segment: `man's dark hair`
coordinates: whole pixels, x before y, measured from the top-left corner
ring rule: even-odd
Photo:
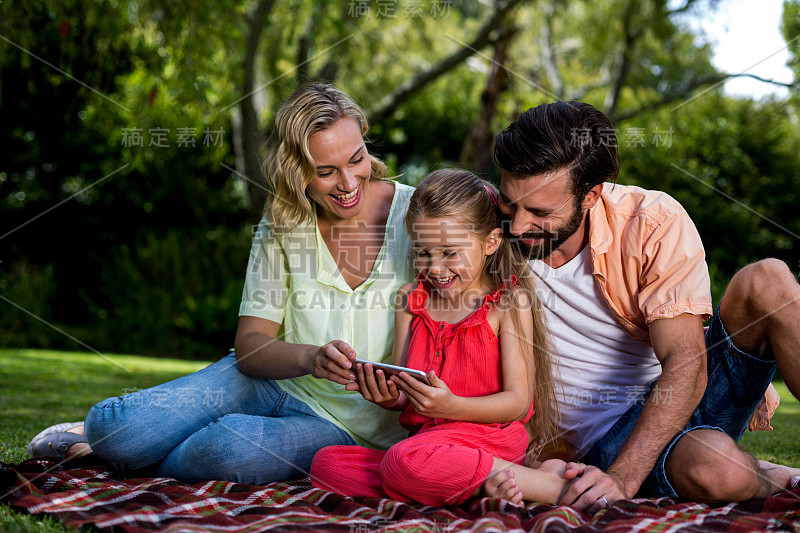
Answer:
[[[569,167],[572,180],[572,193],[576,195],[576,200],[580,202],[593,187],[606,181],[615,181],[619,172],[616,136],[609,118],[603,113],[589,104],[571,101],[560,101],[549,104],[543,104],[527,110],[496,136],[493,152],[494,161],[502,169],[520,178],[525,178],[552,172]]]

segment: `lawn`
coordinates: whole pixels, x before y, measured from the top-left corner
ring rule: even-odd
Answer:
[[[152,386],[198,370],[209,363],[204,362],[117,355],[100,356],[92,353],[70,353],[34,350],[0,350],[0,389],[2,396],[0,414],[0,462],[17,462],[25,458],[25,447],[30,439],[43,428],[58,422],[81,420],[94,403],[107,397],[122,395],[135,390]],[[61,532],[68,530],[52,519],[41,520],[24,513],[18,513],[0,504],[0,531],[27,531]]]
[[[208,364],[204,362],[117,355],[98,355],[90,353],[69,353],[33,350],[0,350],[0,388],[2,392],[0,416],[0,462],[18,462],[24,458],[26,446],[30,438],[43,428],[58,422],[80,420],[94,403],[103,398],[120,395],[157,384],[194,371]],[[797,444],[797,437],[800,433],[800,404],[790,395],[782,382],[775,382],[782,401],[772,423],[776,431],[747,433],[740,444],[758,458],[785,464],[800,465],[800,448]],[[67,530],[51,519],[38,519],[0,505],[0,531],[24,531],[63,532]]]

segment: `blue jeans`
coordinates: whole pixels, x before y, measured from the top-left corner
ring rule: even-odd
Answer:
[[[762,360],[744,352],[735,347],[721,320],[718,307],[705,334],[708,365],[708,381],[705,393],[686,427],[668,445],[639,491],[640,496],[678,496],[666,476],[665,467],[667,458],[674,444],[687,433],[696,429],[715,429],[724,432],[737,442],[742,437],[755,410],[774,376],[776,365],[773,352],[769,349]],[[647,394],[632,406],[602,438],[593,445],[582,461],[605,470],[612,464],[623,445],[632,432],[647,398],[657,382],[653,382]]]
[[[225,480],[253,484],[263,484],[307,475],[314,455],[322,447],[333,445],[354,445],[352,438],[338,426],[318,416],[304,403],[284,392],[275,381],[250,377],[238,371],[235,354],[231,354],[197,372],[155,387],[104,400],[90,409],[85,422],[86,435],[93,451],[117,468],[124,470],[157,466],[157,474],[187,482],[210,480]]]

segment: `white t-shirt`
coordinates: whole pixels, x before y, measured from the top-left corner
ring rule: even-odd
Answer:
[[[572,460],[576,460],[583,456],[635,402],[639,401],[651,382],[661,374],[661,368],[650,343],[633,339],[618,325],[596,286],[592,272],[590,250],[587,245],[575,258],[555,270],[541,261],[532,261],[531,265],[537,285],[537,293],[545,309],[547,324],[556,353],[556,377],[562,384],[563,394],[559,391],[559,406],[562,415],[561,430]]]

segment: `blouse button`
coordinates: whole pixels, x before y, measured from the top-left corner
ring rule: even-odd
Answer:
[[[444,324],[440,324],[440,329],[439,327],[440,331],[442,329],[444,329]]]
[[[435,356],[439,356],[440,355],[440,351],[437,350],[435,353]]]

